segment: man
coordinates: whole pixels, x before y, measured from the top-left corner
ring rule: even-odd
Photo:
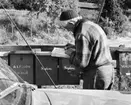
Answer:
[[[84,80],[83,87],[85,89],[95,89],[110,90],[111,88],[113,77],[113,67],[111,63],[112,59],[109,48],[107,44],[107,38],[105,33],[100,26],[95,23],[90,21],[86,19],[82,19],[82,17],[78,15],[75,11],[71,10],[65,10],[67,11],[63,11],[60,16],[60,25],[65,28],[69,31],[73,32],[73,33],[75,40],[75,50],[71,50],[70,46],[66,48],[66,55],[67,53],[70,57],[70,61],[72,65],[73,64],[77,67],[81,68],[81,69],[83,73],[83,82]]]

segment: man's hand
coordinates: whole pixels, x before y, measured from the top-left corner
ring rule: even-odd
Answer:
[[[70,56],[73,51],[74,53],[75,49],[71,48],[67,48],[69,49],[65,49],[65,54],[69,55]]]
[[[67,49],[71,48],[75,49],[75,45],[68,43],[65,45],[65,50],[67,50]]]

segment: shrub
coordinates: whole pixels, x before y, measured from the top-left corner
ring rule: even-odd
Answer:
[[[13,8],[13,5],[12,5],[10,0],[1,0],[0,3],[0,9],[3,9],[3,5],[5,8],[11,9],[9,8]],[[1,4],[2,4],[2,5],[1,6]]]
[[[1,27],[0,30],[0,44],[4,45],[4,44],[8,43],[8,39],[6,29],[3,27]]]
[[[108,18],[110,19],[108,19],[109,21],[107,21],[106,26],[104,25],[103,27],[106,27],[107,25],[114,29],[118,34],[122,32],[123,30],[122,26],[125,22],[126,20],[127,22],[127,17],[123,14],[123,10],[122,5],[124,2],[124,0],[122,0],[120,3],[120,0],[106,0],[106,1],[103,11],[102,16],[104,19]],[[113,24],[110,26],[110,22],[110,20]]]

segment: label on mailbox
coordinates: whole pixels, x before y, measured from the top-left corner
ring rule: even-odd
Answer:
[[[42,64],[41,66],[37,59],[35,59],[36,65],[35,69],[36,79],[36,84],[40,86],[45,85],[53,85],[53,84],[50,79],[49,77],[50,76],[54,83],[57,84],[58,79],[57,81],[58,76],[57,78],[58,69],[57,71],[58,59],[56,58],[54,58],[50,56],[38,55],[39,60],[40,60]],[[47,75],[48,72],[49,76]],[[44,67],[42,67],[43,64]]]
[[[120,72],[124,75],[130,76],[131,72],[131,53],[120,53],[120,58],[119,56],[120,60],[119,62],[120,68]]]
[[[34,83],[34,56],[31,54],[10,54],[10,59],[9,64],[18,75],[24,80],[32,84]]]
[[[62,59],[59,59],[59,84],[71,84],[72,85],[77,84],[75,85],[79,84],[79,76],[76,72],[77,68],[76,68],[72,65],[70,64],[68,59],[64,58],[60,58]]]

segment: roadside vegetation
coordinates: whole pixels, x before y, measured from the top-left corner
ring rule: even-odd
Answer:
[[[56,20],[59,15],[59,13],[65,9],[67,9],[71,8],[77,11],[78,12],[80,12],[80,8],[78,6],[78,2],[75,0],[34,0],[34,2],[31,1],[33,0],[3,0],[1,2],[6,9],[9,14],[20,30],[21,30],[22,34],[30,44],[37,44],[41,45],[46,44],[65,44],[69,42],[74,42],[73,37],[69,35],[70,33],[63,29],[57,27],[55,23]],[[131,30],[130,15],[130,11],[128,6],[126,2],[126,0],[109,0],[111,1],[106,0],[105,4],[99,23],[103,28],[107,34],[108,38],[114,38],[119,37],[130,36]],[[18,45],[25,44],[21,36],[16,28],[12,23],[7,15],[3,9],[3,8],[0,4],[0,44],[3,45]],[[102,0],[86,0],[89,2],[100,4]]]

